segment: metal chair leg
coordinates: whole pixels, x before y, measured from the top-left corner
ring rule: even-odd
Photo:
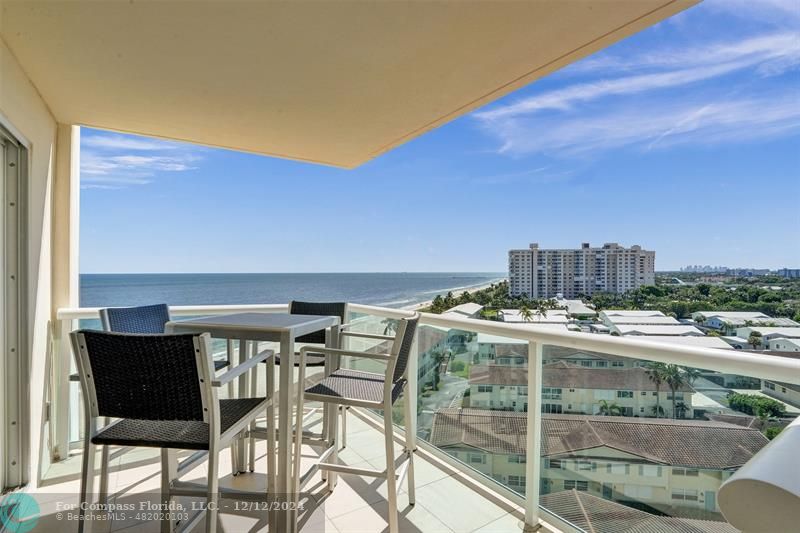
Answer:
[[[411,435],[411,425],[408,421],[416,414],[411,412],[411,406],[407,399],[408,391],[406,389],[406,397],[403,399],[404,403],[404,411],[405,415],[404,420],[404,446],[405,452],[409,455],[408,459],[409,463],[407,473],[407,491],[410,505],[415,505],[415,490],[414,469],[415,435]]]
[[[250,443],[249,448],[249,470],[251,473],[255,471],[255,446],[256,440],[252,433],[256,428],[256,422],[254,419],[250,425],[250,430],[251,434],[249,439]],[[251,393],[250,397],[253,398],[257,397],[257,374],[258,366],[252,370],[250,379],[251,383]],[[256,355],[258,351],[258,343],[254,341],[253,346],[252,356]]]
[[[205,515],[206,523],[205,533],[216,533],[217,527],[219,492],[219,485],[218,452],[217,447],[211,444],[208,457],[207,500]]]
[[[172,482],[176,479],[178,475],[177,454],[176,450],[164,448],[161,448],[161,503],[164,510],[163,517],[161,521],[161,533],[170,533],[174,532],[176,528],[176,524],[172,517],[173,513],[168,512],[170,508]]]
[[[108,503],[109,466],[109,446],[103,444],[101,447],[100,482],[98,494],[98,500],[101,505],[107,505]]]
[[[338,463],[338,407],[334,403],[329,411],[330,413],[330,428],[329,437],[330,439],[329,446],[333,448],[331,453],[330,460],[333,463]],[[332,471],[327,471],[327,479],[328,489],[331,493],[337,484],[338,476],[336,472]]]
[[[267,479],[268,485],[267,492],[271,495],[275,495],[276,484],[277,480],[276,475],[276,446],[275,423],[275,358],[273,357],[267,361],[266,368],[266,396],[272,400],[268,405],[266,411],[267,445]]]
[[[91,419],[85,421],[87,428],[84,435],[84,441],[82,463],[82,475],[80,489],[80,500],[81,504],[79,508],[78,533],[83,533],[87,521],[84,519],[86,512],[85,507],[91,503],[88,498],[91,496],[94,478],[95,452],[95,446],[91,443],[92,425]]]
[[[389,533],[398,533],[399,529],[397,507],[397,486],[393,439],[393,429],[391,404],[384,406],[384,413],[383,411],[386,461],[386,473]]]
[[[233,476],[237,476],[239,472],[238,471],[239,460],[237,451],[238,447],[235,439],[231,444],[230,448],[231,454],[231,467]],[[231,368],[234,364],[233,359],[233,349],[234,351],[233,341],[229,339],[226,345],[226,350],[228,366],[227,368]],[[228,382],[227,391],[228,399],[234,399],[235,397],[234,381]]]
[[[342,444],[341,449],[346,448],[346,439],[347,433],[346,429],[347,411],[350,408],[347,406],[343,406],[343,405],[338,407],[341,414],[342,425],[342,429],[341,440]]]

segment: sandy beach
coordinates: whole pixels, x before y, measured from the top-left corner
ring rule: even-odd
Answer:
[[[467,289],[451,289],[450,292],[453,292],[454,296],[458,296],[464,292],[473,293],[488,288],[493,284],[506,280],[506,278],[499,278],[485,284]],[[433,300],[429,300],[403,307],[402,309],[414,311],[430,306]],[[443,296],[449,291],[446,291],[441,295]]]

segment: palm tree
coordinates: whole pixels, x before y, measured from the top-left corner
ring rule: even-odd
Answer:
[[[615,402],[609,402],[606,400],[599,400],[599,414],[603,416],[618,416],[622,414],[622,408]]]
[[[684,403],[686,402],[680,401],[682,402],[677,402],[676,407],[677,411],[679,414],[681,419],[685,418],[686,413],[688,409],[688,406]]]
[[[651,407],[651,413],[657,418],[659,418],[665,414],[663,408],[659,405],[655,405]]]
[[[664,371],[663,380],[670,387],[672,399],[672,418],[676,419],[676,391],[680,388],[685,385],[685,378],[683,369],[677,365],[671,364],[667,364]]]
[[[693,387],[696,380],[701,377],[701,373],[699,369],[688,367],[683,367],[686,379],[689,385]]]
[[[659,418],[659,414],[664,412],[660,405],[660,386],[665,380],[665,372],[666,366],[664,363],[654,362],[647,363],[647,373],[650,381],[654,383],[656,387],[656,405],[652,411],[656,414],[656,418]]]
[[[382,320],[381,324],[385,325],[383,335],[391,335],[396,333],[397,321],[398,320],[387,318]]]
[[[533,320],[534,313],[526,304],[522,304],[519,309],[519,313],[521,318],[524,322],[529,322]]]

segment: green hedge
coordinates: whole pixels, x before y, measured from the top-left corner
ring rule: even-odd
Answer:
[[[758,416],[764,414],[771,417],[784,417],[786,413],[784,405],[776,400],[757,395],[732,393],[727,396],[731,408],[751,415]]]

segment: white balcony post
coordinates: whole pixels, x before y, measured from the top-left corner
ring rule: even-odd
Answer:
[[[69,455],[70,443],[70,380],[72,355],[68,336],[72,328],[73,320],[57,320],[55,324],[54,339],[52,353],[51,370],[52,388],[49,423],[52,442],[51,447],[51,460],[55,462],[67,459]]]
[[[539,517],[539,503],[541,476],[540,468],[541,458],[541,422],[542,376],[543,346],[541,342],[528,342],[528,399],[526,441],[526,472],[525,515],[524,532],[531,532],[536,531],[540,528]]]

